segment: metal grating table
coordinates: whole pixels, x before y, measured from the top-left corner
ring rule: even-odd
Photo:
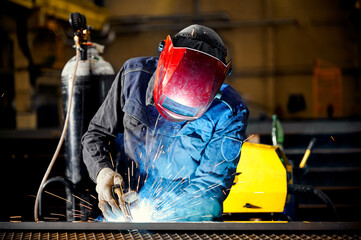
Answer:
[[[351,234],[353,235],[341,234],[280,234],[250,233],[252,234],[244,233],[239,234],[213,233],[212,234],[206,233],[153,233],[137,231],[133,231],[128,233],[114,232],[18,232],[0,233],[0,239],[8,240],[17,239],[33,239],[46,240],[50,239],[71,240],[80,240],[84,239],[93,240],[105,240],[109,239],[118,240],[259,240],[263,239],[296,240],[300,239],[304,240],[311,239],[309,240],[328,239],[361,239],[361,235]]]
[[[102,239],[125,240],[241,240],[276,239],[280,240],[287,239],[361,239],[361,223],[324,223],[320,222],[310,223],[299,222],[291,223],[202,223],[199,222],[195,223],[90,223],[70,222],[14,223],[2,222],[0,225],[0,240],[12,240],[29,239],[46,240],[51,239],[68,240],[98,240]]]

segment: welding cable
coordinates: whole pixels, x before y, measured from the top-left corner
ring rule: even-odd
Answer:
[[[305,194],[313,194],[325,203],[329,209],[331,209],[334,215],[336,221],[338,221],[339,218],[335,207],[331,200],[325,193],[313,186],[307,185],[292,184],[288,184],[287,187],[287,189],[288,193],[293,194],[298,194],[296,193]]]
[[[39,202],[44,186],[44,185],[47,180],[53,166],[59,154],[61,148],[64,141],[68,126],[73,96],[74,85],[75,83],[76,73],[80,56],[80,50],[81,50],[79,46],[77,46],[76,49],[76,60],[75,67],[70,89],[69,100],[67,108],[67,114],[64,123],[62,133],[55,152],[49,165],[40,185],[37,193],[34,208],[34,218],[37,223],[39,217],[38,215],[39,211]]]

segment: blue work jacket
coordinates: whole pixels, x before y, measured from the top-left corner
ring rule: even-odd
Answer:
[[[164,221],[202,221],[213,220],[221,216],[223,203],[232,185],[244,138],[248,117],[248,109],[239,94],[229,85],[223,84],[219,93],[203,116],[196,120],[180,122],[171,122],[161,116],[154,105],[153,94],[155,72],[158,61],[158,57],[142,57],[128,60],[119,72],[106,98],[89,125],[88,130],[82,138],[84,160],[91,178],[95,181],[98,173],[104,167],[116,168],[121,174],[126,182],[125,186],[140,193],[141,199],[146,199],[150,201],[154,209],[153,220]],[[116,162],[112,164],[109,153],[111,146],[115,146],[119,154],[112,159]]]

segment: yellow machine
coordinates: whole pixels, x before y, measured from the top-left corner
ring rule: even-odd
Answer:
[[[229,194],[223,205],[224,209],[224,213],[278,213],[283,212],[285,206],[288,200],[287,185],[292,183],[292,167],[282,150],[278,147],[267,145],[244,142],[242,148],[241,156],[236,170],[237,174]]]

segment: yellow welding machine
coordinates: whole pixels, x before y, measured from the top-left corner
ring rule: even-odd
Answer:
[[[292,184],[292,167],[283,151],[278,147],[267,145],[244,142],[242,148],[240,160],[237,167],[235,179],[233,185],[227,198],[223,203],[224,213],[272,213],[283,212],[285,206],[290,197],[287,194],[287,184]]]

